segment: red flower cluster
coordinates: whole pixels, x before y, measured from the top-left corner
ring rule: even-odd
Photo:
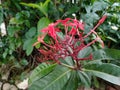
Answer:
[[[40,31],[43,33],[42,35],[38,37],[38,42],[37,42],[33,45],[37,45],[35,44],[39,43],[43,44],[43,47],[40,47],[39,52],[40,50],[41,56],[38,60],[41,62],[49,60],[53,60],[58,63],[60,64],[60,61],[58,60],[63,59],[63,61],[66,57],[71,56],[74,61],[78,63],[78,61],[83,60],[90,60],[92,59],[92,55],[88,56],[90,57],[82,58],[78,58],[78,53],[82,50],[86,48],[91,45],[97,41],[99,41],[102,45],[103,46],[104,46],[103,42],[96,32],[95,31],[95,30],[99,25],[103,23],[106,18],[106,16],[103,16],[99,21],[97,25],[86,35],[84,35],[84,23],[79,21],[75,19],[67,18],[64,20],[58,20],[54,23],[49,24],[49,26],[45,28],[44,28]],[[87,44],[85,44],[85,37],[86,39],[89,35],[93,34],[92,33],[96,35],[96,39],[95,39]],[[49,44],[44,41],[44,38],[48,35],[50,38],[50,42]]]

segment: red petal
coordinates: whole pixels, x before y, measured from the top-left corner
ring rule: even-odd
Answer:
[[[80,22],[79,21],[79,26],[78,27],[82,30],[84,30],[84,24]]]
[[[84,30],[84,23],[81,22],[75,19],[73,20],[73,24],[76,24],[73,26],[76,26],[80,28],[82,30]]]
[[[71,18],[67,18],[64,20],[57,20],[58,23],[61,23],[65,25],[70,19],[71,21]]]
[[[75,27],[74,29],[73,27],[69,33],[71,35],[75,35],[77,31],[76,31]]]
[[[48,33],[52,38],[56,40],[56,34],[54,26],[54,24],[51,24],[47,27],[49,28],[49,32]]]
[[[48,30],[48,27],[44,28],[40,31],[43,32],[48,32],[49,28]]]

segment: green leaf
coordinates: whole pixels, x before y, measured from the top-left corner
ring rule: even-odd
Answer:
[[[90,77],[84,72],[82,71],[78,71],[78,75],[80,79],[82,85],[87,86],[85,87],[90,87],[91,83]]]
[[[92,82],[96,88],[99,88],[100,86],[100,82],[99,82],[97,77],[95,76],[93,76],[93,82]]]
[[[114,64],[108,63],[104,63],[100,64],[89,64],[85,66],[84,67],[88,69],[92,69],[93,71],[93,69],[99,71],[107,73],[112,75],[119,76],[120,78],[120,67]]]
[[[48,3],[52,0],[47,0],[43,3],[40,3],[40,7],[41,5],[40,9],[43,14],[47,17],[48,17]]]
[[[41,45],[41,44],[40,43],[34,46],[36,47],[34,48],[39,49]]]
[[[21,11],[21,6],[19,4],[19,0],[13,1],[15,0],[12,0],[10,1],[14,3],[12,5],[16,7],[16,11],[17,10]]]
[[[47,14],[48,8],[48,4],[50,1],[51,0],[47,0],[43,3],[40,2],[39,6],[38,4],[30,3],[26,3],[22,2],[19,4],[23,4],[22,5],[34,8],[36,8],[42,12],[47,18],[48,16],[48,12]]]
[[[31,27],[30,24],[29,20],[25,20],[24,23],[29,29]]]
[[[55,69],[56,63],[55,64],[51,64],[41,63],[40,65],[35,68],[29,78],[29,86],[35,82],[37,80],[45,76],[51,72],[52,70],[53,72],[54,67]]]
[[[65,64],[73,66],[74,64],[73,59],[72,61],[72,57],[68,56],[67,57],[66,56],[64,60],[61,60],[61,62],[63,62]]]
[[[78,78],[77,71],[73,70],[71,73],[69,80],[67,82],[61,90],[77,90],[78,86],[78,81],[79,83],[78,79],[79,80]]]
[[[90,25],[96,22],[99,18],[99,17],[96,13],[92,12],[90,13],[88,13],[83,16],[83,18],[87,24],[91,24]]]
[[[24,66],[28,65],[28,61],[26,59],[22,59],[20,62],[20,64]]]
[[[31,27],[28,32],[26,32],[25,36],[27,37],[25,38],[29,38],[28,39],[33,37],[36,33],[36,28],[35,27]]]
[[[75,5],[76,6],[72,6],[65,14],[66,15],[70,15],[77,12],[77,11],[81,9],[79,7]]]
[[[27,56],[31,54],[33,50],[33,44],[35,43],[36,39],[36,38],[31,39],[30,37],[30,39],[26,39],[24,42],[23,46],[23,50],[27,50],[26,51]]]
[[[27,56],[28,56],[32,53],[33,49],[33,47],[31,46],[29,46],[26,51]]]
[[[15,50],[15,44],[14,43],[10,43],[9,46],[9,47],[11,50]]]
[[[102,50],[98,50],[94,52],[93,53],[94,58],[93,56],[93,58],[97,60],[97,59],[100,60],[105,60],[105,59],[109,60],[114,59],[115,60],[119,60],[120,58],[120,50],[114,49],[100,49]]]
[[[10,37],[13,37],[16,32],[22,29],[21,28],[20,26],[10,26],[9,24],[7,28],[8,34]]]
[[[0,26],[3,21],[3,12],[1,7],[0,10]]]
[[[33,8],[37,8],[39,10],[47,17],[47,13],[44,11],[42,10],[44,10],[42,6],[42,2],[41,5],[36,4],[32,3],[22,3],[24,2],[20,3],[25,6],[32,7]]]
[[[85,70],[84,68],[83,71],[91,73],[93,75],[103,79],[114,84],[119,85],[120,85],[120,67],[116,65],[108,63],[104,63],[102,64],[91,64],[84,66]]]
[[[44,18],[42,18],[38,21],[37,28],[39,34],[40,32],[40,30],[46,27],[46,25],[47,27],[50,22],[48,18],[42,17]]]
[[[24,23],[24,19],[11,18],[9,24],[23,24]]]
[[[54,2],[50,2],[49,7],[49,12],[48,10],[49,16],[50,17],[54,18],[54,20],[56,20],[60,19],[60,12],[63,12],[63,8],[62,7],[60,7],[64,5],[60,5],[56,7],[56,4]]]
[[[2,55],[4,59],[5,57],[6,59],[6,57],[8,53],[8,49],[7,47]]]
[[[57,89],[58,90],[62,90],[63,86],[65,85],[69,78],[71,73],[71,69],[58,65],[55,69],[54,71],[42,78],[33,83],[29,88],[29,90],[56,90]]]
[[[111,83],[118,85],[120,85],[120,77],[117,77],[104,72],[96,71],[94,70],[84,69],[84,71],[88,72],[95,76],[103,79]]]
[[[86,63],[86,65],[89,64],[100,63],[98,64],[102,63],[102,60],[105,60],[109,62],[112,61],[115,63],[116,61],[118,65],[119,61],[120,55],[120,50],[114,49],[109,49],[105,48],[107,49],[101,49],[96,51],[92,53],[93,55],[93,60],[89,62]]]
[[[98,11],[103,10],[108,7],[108,4],[102,0],[94,2],[92,10],[94,11],[92,12],[94,12]]]
[[[90,13],[92,8],[92,6],[86,6],[85,8],[87,13]]]
[[[32,3],[26,3],[22,2],[19,4],[23,4],[22,5],[34,8],[38,8],[39,10],[40,6],[39,5]]]
[[[88,47],[82,50],[80,50],[80,52],[78,54],[78,58],[84,58],[88,56],[92,53],[92,48],[90,47]]]
[[[117,40],[112,37],[108,36],[109,37],[105,37],[108,39],[116,43],[117,43]]]

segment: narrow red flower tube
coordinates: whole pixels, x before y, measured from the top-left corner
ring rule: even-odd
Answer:
[[[69,33],[69,34],[73,36],[74,35],[75,35],[77,31],[76,30],[73,26],[71,30]]]
[[[104,15],[99,21],[98,23],[101,24],[104,22],[107,17],[107,15]]]

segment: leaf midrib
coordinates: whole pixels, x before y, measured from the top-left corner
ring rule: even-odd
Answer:
[[[52,64],[54,65],[49,65],[49,66],[39,71],[39,73],[37,73],[37,74],[32,76],[32,77],[29,78],[31,82],[36,76],[40,76],[39,74],[44,71],[51,67],[53,67],[57,64]],[[42,73],[41,75],[42,78]],[[48,73],[49,73],[49,72],[48,71]],[[39,78],[40,78],[41,77],[39,77]]]
[[[108,73],[98,71],[94,70],[89,70],[84,68],[83,70],[85,71],[89,71],[101,73],[106,74],[110,76],[112,76],[118,78],[120,81],[120,78],[116,76],[112,75]],[[102,78],[102,79],[104,78],[100,77],[98,78]],[[108,80],[104,79],[107,81],[108,81]],[[97,75],[97,77],[98,77],[98,76]],[[109,82],[110,82],[111,81],[109,81]],[[114,84],[115,84],[115,83],[114,82]],[[117,85],[118,85],[118,84],[117,83]],[[120,84],[119,83],[119,85],[120,85]]]
[[[42,89],[44,90],[53,84],[55,83],[53,82],[55,82],[61,78],[67,73],[71,71],[71,69],[69,70],[61,75],[61,76],[56,79],[51,83],[44,88]]]

